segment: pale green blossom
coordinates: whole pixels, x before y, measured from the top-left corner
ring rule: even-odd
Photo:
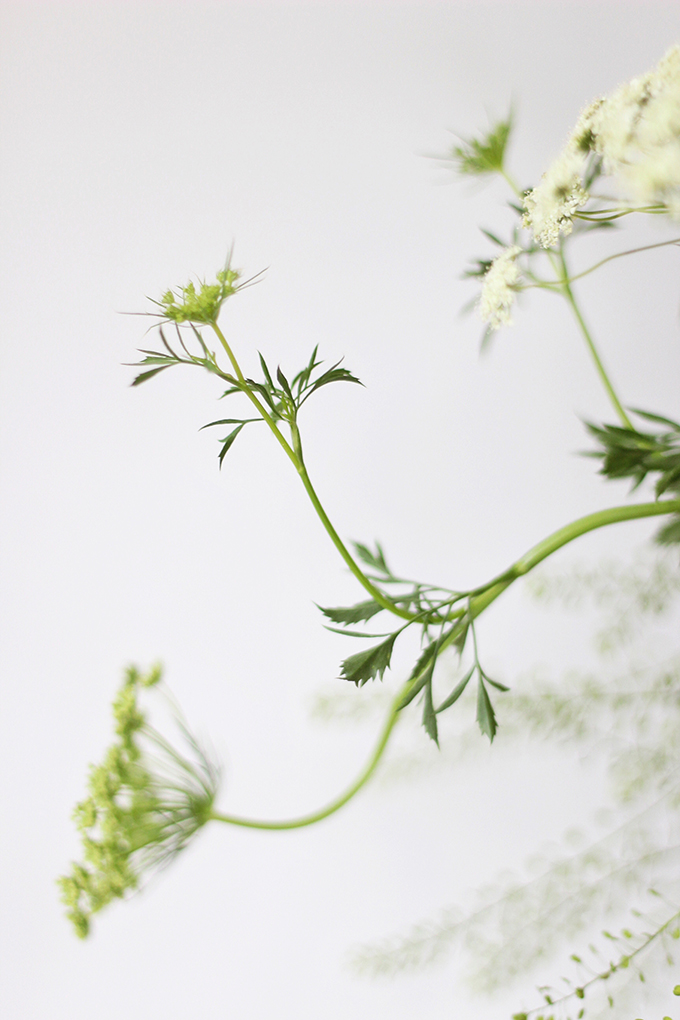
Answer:
[[[77,934],[83,938],[88,935],[91,916],[112,901],[138,888],[143,876],[165,865],[181,850],[208,819],[217,788],[218,770],[209,761],[181,722],[180,727],[193,753],[194,760],[187,759],[172,748],[163,737],[149,726],[138,706],[138,689],[157,684],[162,674],[157,666],[145,677],[131,666],[113,705],[117,742],[107,750],[102,764],[90,768],[89,795],[74,811],[74,819],[82,835],[84,864],[73,864],[71,874],[59,879],[63,901]]]
[[[488,323],[491,329],[497,330],[502,325],[511,325],[511,308],[514,302],[521,275],[520,269],[516,262],[517,257],[523,250],[520,246],[514,245],[503,250],[492,263],[483,279],[481,296],[478,308],[482,320]]]

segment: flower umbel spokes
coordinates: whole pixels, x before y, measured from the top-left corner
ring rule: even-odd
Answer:
[[[190,323],[212,325],[217,322],[223,303],[232,295],[255,281],[258,275],[240,283],[242,272],[231,267],[231,253],[223,268],[216,273],[216,282],[210,284],[204,281],[198,281],[198,288],[191,280],[184,286],[166,291],[159,301],[151,300],[161,309],[160,318],[177,324]]]
[[[144,875],[149,875],[169,863],[208,820],[217,791],[219,768],[208,759],[179,716],[177,722],[193,757],[187,758],[174,749],[146,720],[138,705],[138,688],[155,686],[161,679],[161,667],[155,667],[145,677],[131,666],[113,705],[117,741],[108,750],[101,764],[90,769],[89,796],[75,808],[74,818],[82,834],[84,864],[74,864],[70,875],[58,879],[67,913],[79,937],[84,938],[89,933],[91,916],[113,900],[137,889]]]

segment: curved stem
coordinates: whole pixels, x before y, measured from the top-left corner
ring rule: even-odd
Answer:
[[[675,499],[615,507],[593,513],[578,519],[559,529],[533,547],[502,574],[488,584],[485,589],[470,599],[468,614],[475,618],[518,578],[527,574],[536,566],[556,551],[582,535],[605,526],[626,521],[680,512],[680,499]]]
[[[409,680],[400,690],[393,700],[388,716],[375,748],[365,767],[348,789],[320,810],[293,819],[281,821],[264,821],[234,816],[212,811],[207,819],[238,826],[266,830],[287,830],[299,828],[314,824],[333,814],[353,798],[372,776],[387,746],[391,734],[398,719],[401,703],[414,681]]]
[[[603,259],[586,270],[579,273],[569,278],[568,282],[569,284],[588,275],[603,265],[615,259],[625,256],[638,253],[665,246],[680,244],[680,237],[669,241],[652,244],[613,254]]]
[[[242,386],[242,390],[253,404],[269,427],[273,434],[297,469],[299,469],[299,460],[295,452],[280,432],[275,422],[264,406],[251,390],[233,353],[225,337],[216,322],[212,322],[212,327],[220,341],[228,357],[238,381]]]
[[[519,577],[523,576],[558,549],[588,532],[613,523],[676,512],[680,514],[680,499],[618,507],[596,512],[571,522],[534,546],[501,575],[469,598],[467,609],[452,614],[450,620],[458,617],[459,621],[440,642],[438,654],[455,642],[464,628],[478,616]],[[420,672],[413,675],[400,689],[392,702],[389,713],[374,751],[363,770],[347,790],[320,810],[293,819],[281,821],[264,821],[212,811],[207,819],[239,826],[267,830],[286,830],[304,827],[322,820],[337,811],[353,798],[372,776],[386,748],[402,707],[408,703],[410,693],[431,665],[427,662]]]
[[[633,430],[633,425],[618,398],[614,390],[579,308],[569,282],[569,275],[563,249],[559,253],[562,271],[562,285],[563,293],[575,316],[583,334],[601,380],[613,406],[623,425],[627,428]]]
[[[279,430],[276,423],[267,410],[248,385],[239,364],[224,335],[216,323],[211,323],[212,327],[227,354],[237,379],[242,386],[242,390],[254,405],[294,465],[301,479],[307,493],[321,522],[336,548],[352,573],[363,587],[382,608],[403,619],[412,620],[415,614],[400,608],[382,593],[363,572],[341,539],[325,511],[314,489],[306,469],[302,455],[299,434],[296,423],[291,423],[291,429],[294,440],[294,447],[289,444]]]
[[[329,537],[352,573],[377,603],[402,619],[411,620],[415,619],[418,615],[399,607],[384,595],[366,576],[351,555],[337,533],[326,513],[313,487],[305,466],[302,462],[299,471],[300,477],[311,502]]]

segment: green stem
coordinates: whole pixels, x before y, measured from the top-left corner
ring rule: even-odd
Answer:
[[[248,385],[239,364],[218,324],[214,322],[211,324],[227,355],[237,378],[242,387],[243,391],[265,421],[277,440],[297,469],[299,469],[299,460],[295,452],[278,429],[276,423],[259,399],[254,394]]]
[[[399,717],[399,710],[403,699],[414,682],[410,680],[402,687],[393,701],[386,721],[375,748],[367,763],[355,781],[340,795],[320,810],[293,819],[282,821],[263,821],[228,815],[218,812],[211,812],[208,819],[243,827],[267,830],[286,830],[300,828],[319,822],[337,811],[356,795],[372,776],[385,750],[394,727]]]
[[[570,523],[537,544],[494,581],[469,599],[468,608],[452,614],[450,618],[460,617],[460,621],[440,643],[438,654],[455,642],[463,628],[481,613],[518,578],[526,574],[555,551],[589,531],[618,522],[671,513],[680,512],[680,499],[611,508],[588,515]],[[363,787],[373,774],[385,750],[401,709],[413,688],[429,668],[428,662],[419,674],[412,675],[400,689],[392,702],[390,711],[375,749],[364,769],[345,792],[318,811],[286,821],[262,821],[214,812],[210,812],[209,819],[243,827],[267,830],[287,830],[311,825],[331,815],[347,803]]]
[[[312,485],[303,460],[299,434],[296,423],[290,423],[295,445],[291,446],[280,432],[275,421],[248,385],[239,364],[224,335],[216,323],[211,323],[212,327],[226,352],[234,372],[244,392],[256,408],[294,465],[316,512],[331,540],[352,573],[363,587],[382,608],[403,619],[411,620],[415,615],[400,608],[382,593],[365,575],[341,539],[325,511]]]
[[[298,470],[303,484],[311,502],[329,537],[352,573],[377,603],[402,619],[411,620],[418,615],[399,607],[385,596],[365,575],[351,555],[337,533],[326,513],[314,489],[303,462]]]
[[[563,249],[561,249],[559,255],[562,271],[562,291],[574,314],[584,336],[594,362],[597,371],[614,408],[621,421],[626,428],[633,430],[634,426],[627,415],[614,390],[579,308],[569,282],[569,275]]]
[[[559,529],[533,547],[478,594],[471,597],[469,604],[468,615],[473,618],[478,616],[504,591],[518,578],[527,574],[536,566],[556,551],[577,538],[589,532],[608,525],[626,521],[680,512],[680,499],[675,499],[615,507],[593,513],[578,519]]]

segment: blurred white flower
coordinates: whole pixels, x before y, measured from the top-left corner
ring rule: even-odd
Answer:
[[[494,331],[502,326],[511,324],[511,308],[515,299],[516,291],[521,275],[520,269],[515,260],[523,249],[516,245],[507,248],[494,260],[483,278],[482,291],[478,309],[482,320],[488,323]]]
[[[633,205],[664,205],[672,218],[680,218],[680,44],[669,50],[653,70],[622,85],[606,98],[596,99],[581,115],[563,150],[534,189],[525,196],[523,224],[542,247],[553,247],[561,234],[568,235],[572,229],[574,215],[589,199],[583,179],[588,158],[591,153],[601,156],[603,172],[615,178],[623,200]]]
[[[582,173],[586,157],[574,146],[567,146],[543,176],[538,186],[526,195],[524,201],[525,211],[522,222],[524,226],[532,231],[535,240],[544,248],[552,247],[557,243],[560,232],[567,236],[571,231],[574,212],[586,203],[588,196],[582,185]]]
[[[604,103],[594,119],[594,148],[602,157],[605,172],[614,177],[624,199],[634,204],[650,205],[663,204],[676,219],[680,200],[680,46],[676,45],[667,52],[654,70],[618,88]]]

